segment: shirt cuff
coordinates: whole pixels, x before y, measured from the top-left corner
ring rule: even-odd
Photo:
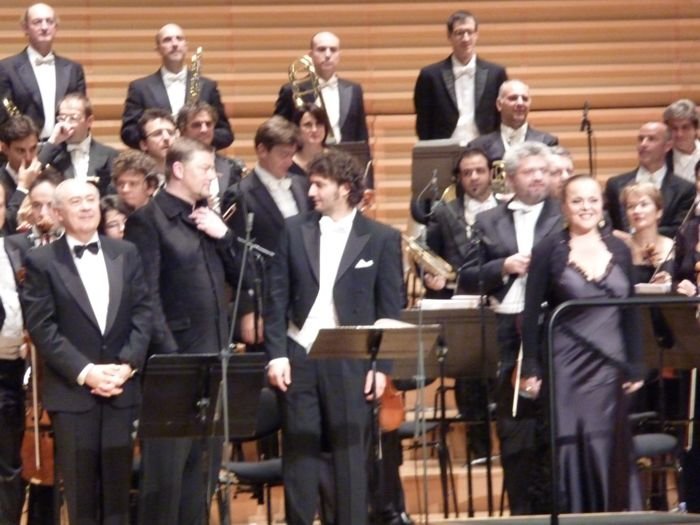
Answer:
[[[286,362],[288,365],[289,361],[289,357],[278,357],[280,358],[275,358],[270,360],[266,366],[266,370],[270,368],[272,366],[276,364]]]
[[[85,366],[83,370],[80,373],[77,378],[77,382],[80,386],[84,386],[86,378],[91,369],[94,367],[94,363],[89,363],[89,364]]]

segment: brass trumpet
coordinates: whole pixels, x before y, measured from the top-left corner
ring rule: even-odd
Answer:
[[[17,107],[12,100],[8,97],[4,97],[2,100],[2,105],[4,109],[8,116],[8,117],[12,118],[21,116],[21,113]]]
[[[426,272],[436,276],[442,277],[447,281],[456,281],[456,273],[453,267],[449,263],[427,248],[423,247],[417,240],[406,235],[401,235],[406,245],[406,252],[410,260],[415,264],[423,268]]]
[[[319,83],[319,79],[314,66],[312,58],[308,55],[304,55],[291,63],[288,69],[288,74],[289,82],[291,87],[294,104],[297,110],[301,110],[306,102],[303,98],[308,95],[313,95],[315,101],[323,111],[325,115],[325,124],[327,131],[327,137],[326,142],[332,144],[337,142],[334,132],[329,120]]]
[[[495,160],[492,164],[491,174],[492,190],[494,194],[504,194],[509,193],[506,176],[505,162],[502,160]]]
[[[191,59],[190,74],[187,96],[187,103],[195,103],[199,101],[200,95],[200,86],[201,68],[203,49],[200,45],[196,50]]]

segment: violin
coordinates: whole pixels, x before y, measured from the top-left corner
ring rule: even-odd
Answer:
[[[379,414],[379,424],[382,431],[387,432],[397,430],[405,419],[405,415],[403,397],[400,391],[397,390],[391,378],[387,377],[384,393],[380,399]]]

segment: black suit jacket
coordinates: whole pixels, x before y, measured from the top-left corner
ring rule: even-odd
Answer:
[[[226,192],[230,187],[234,186],[240,182],[245,168],[245,163],[239,160],[226,157],[217,153],[215,156],[215,169],[219,178],[219,196],[222,200]]]
[[[661,192],[664,206],[663,213],[658,226],[659,233],[672,238],[674,237],[688,210],[692,205],[696,196],[695,186],[667,170],[661,186]],[[613,228],[624,231],[629,231],[629,226],[625,211],[622,206],[620,198],[623,188],[635,182],[637,169],[608,179],[605,189],[605,195],[606,207],[612,223]]]
[[[334,303],[340,325],[370,325],[380,318],[398,318],[404,302],[400,233],[396,230],[368,218],[357,212],[339,267],[333,290]],[[312,211],[288,219],[272,264],[269,307],[265,327],[266,350],[270,358],[287,357],[287,327],[290,320],[298,327],[302,327],[319,292],[320,246],[319,212]]]
[[[502,139],[500,128],[490,133],[480,136],[469,143],[467,147],[473,147],[481,149],[485,152],[490,162],[503,159],[505,152],[505,146]],[[525,138],[526,141],[540,142],[548,146],[554,146],[558,144],[558,138],[548,133],[540,131],[528,126]]]
[[[216,240],[200,232],[188,216],[192,210],[192,206],[161,189],[147,205],[135,211],[127,220],[125,238],[137,245],[142,256],[147,284],[154,303],[154,316],[153,351],[157,353],[215,353],[220,351],[227,342],[229,326],[227,315],[227,301],[224,284],[226,280],[235,288],[238,275],[238,265],[233,253],[233,236],[230,231],[223,239]]]
[[[100,143],[93,139],[90,142],[89,157],[87,175],[89,177],[97,177],[98,181],[98,186],[101,195],[105,195],[111,182],[111,174],[113,161],[118,156],[119,152],[115,149]],[[57,145],[47,142],[42,147],[43,157],[45,156],[47,162],[63,174],[64,178],[74,178],[75,174],[70,154],[67,150],[67,143],[62,143]]]
[[[223,209],[227,208],[229,203],[235,200],[238,204],[238,209],[230,220],[230,226],[239,237],[245,237],[245,221],[248,213],[254,213],[252,235],[258,244],[272,251],[276,250],[280,234],[285,225],[285,220],[269,192],[260,179],[257,173],[254,171],[239,183],[237,187],[232,187],[223,200]],[[304,213],[310,209],[308,194],[309,184],[308,179],[299,175],[289,175],[292,181],[291,190],[300,213]]]
[[[129,85],[124,107],[120,136],[123,142],[131,148],[139,149],[139,143],[142,138],[138,126],[138,122],[144,111],[151,108],[159,108],[172,112],[166,89],[159,69],[155,73],[132,81]],[[205,77],[200,77],[200,99],[214,107],[218,114],[218,119],[215,125],[213,145],[216,149],[222,149],[231,145],[234,139],[234,133],[228,121],[216,82]],[[185,90],[189,87],[190,72],[188,72]]]
[[[341,142],[368,141],[368,133],[363,98],[363,91],[361,85],[344,79],[338,78],[339,102],[339,125],[341,132]],[[285,84],[280,89],[274,110],[274,114],[283,116],[289,120],[293,120],[296,112],[292,90],[290,84]],[[314,103],[315,99],[313,93],[308,93],[302,97],[308,103]],[[310,84],[306,87],[303,83],[300,89],[305,90],[310,89]]]
[[[100,237],[101,248],[104,255],[109,281],[109,303],[105,333],[101,333],[65,237],[52,243],[29,251],[26,257],[26,278],[22,292],[26,324],[32,339],[45,365],[42,386],[43,406],[50,411],[80,412],[89,410],[97,401],[88,387],[78,385],[77,377],[89,363],[102,364],[118,362],[130,364],[134,369],[142,369],[151,333],[152,310],[144,280],[140,258],[134,246],[123,241]],[[139,380],[129,380],[124,385],[123,394],[102,401],[118,408],[133,406],[140,402]]]
[[[481,256],[481,275],[485,293],[493,296],[501,302],[517,277],[511,274],[505,282],[502,275],[503,264],[506,258],[518,252],[515,228],[512,211],[508,209],[507,203],[503,203],[494,208],[483,212],[477,215],[474,227],[481,237],[481,255],[478,250],[472,251],[464,269],[460,276],[460,284],[472,293],[479,293],[479,256]],[[536,223],[533,248],[547,235],[562,228],[562,220],[559,204],[555,199],[547,198]]]
[[[455,82],[450,56],[444,60],[430,65],[421,70],[416,82],[414,92],[414,104],[416,115],[416,131],[420,140],[451,138],[458,121],[459,112],[455,90]],[[480,134],[487,134],[498,128],[500,121],[500,115],[496,107],[496,101],[500,85],[507,80],[506,70],[500,65],[476,58],[475,89],[475,122]]]
[[[45,119],[39,87],[25,48],[22,52],[0,61],[0,97],[10,97],[21,113],[32,118],[40,129],[43,128]],[[86,93],[86,88],[84,72],[82,66],[78,63],[56,55],[55,59],[56,81],[56,95],[55,106],[66,94],[74,92]],[[8,118],[3,108],[1,122]]]

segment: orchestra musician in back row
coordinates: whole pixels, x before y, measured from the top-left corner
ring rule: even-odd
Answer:
[[[43,3],[37,3],[29,6],[22,16],[20,23],[28,41],[28,46],[21,52],[0,61],[0,99],[6,97],[13,102],[21,114],[26,115],[34,121],[39,130],[39,138],[46,139],[50,136],[55,124],[55,117],[59,101],[68,93],[77,92],[86,94],[86,86],[83,68],[79,63],[54,54],[53,45],[59,22],[57,15],[52,7]],[[0,107],[0,123],[9,118],[4,109]]]
[[[128,519],[130,482],[132,465],[132,432],[140,397],[140,381],[132,376],[144,366],[152,324],[152,309],[139,255],[133,244],[97,235],[100,218],[98,189],[88,182],[69,179],[59,184],[54,193],[53,209],[66,234],[55,242],[29,251],[26,258],[26,276],[22,296],[28,331],[43,362],[42,399],[44,408],[49,411],[55,438],[56,462],[71,523],[90,525],[123,525]]]

